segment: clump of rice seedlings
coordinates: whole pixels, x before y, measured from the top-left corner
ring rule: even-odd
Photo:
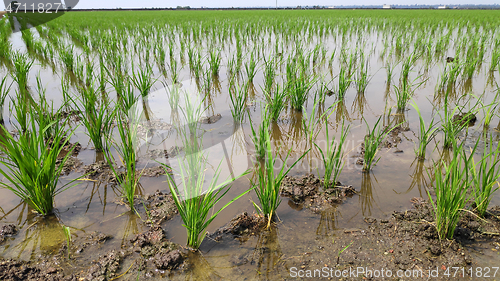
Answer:
[[[75,64],[74,51],[73,47],[62,47],[59,51],[59,57],[61,61],[67,70],[68,71],[73,72]]]
[[[120,143],[114,143],[114,146],[119,156],[122,165],[125,169],[124,173],[120,172],[113,164],[115,162],[112,155],[109,152],[104,154],[108,162],[110,167],[122,189],[123,195],[127,201],[131,210],[135,210],[134,205],[134,198],[142,173],[138,175],[136,172],[136,162],[137,158],[136,154],[137,144],[137,133],[139,122],[138,118],[135,115],[136,110],[133,106],[130,111],[118,111],[118,122],[117,126],[120,137]]]
[[[364,152],[363,171],[369,171],[373,165],[377,163],[381,159],[376,157],[376,155],[382,142],[391,130],[389,127],[381,128],[380,122],[382,117],[379,117],[377,121],[371,129],[366,120],[364,119],[367,126],[367,134],[364,138]]]
[[[420,130],[419,139],[419,143],[418,147],[415,151],[416,155],[418,159],[423,160],[425,159],[427,146],[432,140],[436,135],[437,130],[437,128],[433,118],[430,124],[426,126],[422,116],[419,108],[416,103],[415,101],[412,105],[413,105],[419,116],[419,126]]]
[[[265,67],[264,72],[264,92],[270,94],[271,94],[273,89],[275,77],[276,75],[276,64],[274,58],[272,58],[268,60],[270,61],[265,61],[264,63]]]
[[[186,228],[187,234],[187,245],[192,248],[198,249],[205,237],[207,228],[214,219],[227,207],[232,203],[250,191],[250,189],[242,193],[231,200],[223,206],[214,210],[216,204],[226,195],[230,188],[230,183],[238,178],[247,174],[246,172],[236,177],[227,180],[220,184],[217,184],[220,174],[220,164],[215,170],[215,175],[208,184],[208,188],[204,188],[205,178],[205,170],[208,168],[207,163],[207,154],[203,152],[202,141],[203,135],[199,135],[196,130],[198,126],[196,122],[186,130],[182,128],[178,128],[185,148],[185,156],[179,162],[180,183],[176,182],[167,170],[168,167],[164,164],[167,174],[169,187],[175,203]],[[183,110],[186,120],[199,120],[201,111],[201,103],[197,105],[192,104],[192,101],[188,100],[185,108]]]
[[[305,70],[301,67],[295,67],[295,75],[293,78],[289,77],[287,83],[287,90],[289,97],[290,103],[292,108],[299,111],[302,111],[304,105],[309,97],[309,93],[311,89],[316,81],[316,78],[307,74]]]
[[[3,121],[3,111],[6,98],[11,88],[12,84],[12,83],[9,85],[7,85],[7,76],[5,76],[0,82],[0,121],[4,122]]]
[[[416,53],[412,53],[402,64],[400,79],[401,84],[405,85],[409,85],[409,75],[415,63],[418,59],[419,57]]]
[[[364,58],[364,54],[362,54],[361,57],[360,66],[357,73],[357,78],[355,82],[356,82],[357,92],[360,94],[364,94],[365,91],[370,80],[370,75],[368,75],[368,70],[369,66],[367,62],[365,62]]]
[[[325,122],[326,138],[326,150],[324,151],[316,143],[314,144],[320,152],[322,160],[324,166],[323,185],[325,189],[333,187],[337,184],[339,176],[343,169],[345,164],[343,160],[345,156],[344,150],[344,145],[348,134],[350,130],[350,126],[345,127],[343,122],[342,125],[340,138],[337,142],[335,136],[330,140],[328,124],[329,123]]]
[[[152,69],[148,66],[146,68],[142,68],[136,72],[134,70],[133,73],[132,82],[139,91],[142,96],[142,97],[146,97],[149,93],[156,80],[152,77],[153,75]]]
[[[485,141],[481,160],[477,163],[474,162],[473,157],[471,157],[470,173],[472,176],[472,182],[475,206],[476,210],[481,217],[484,217],[494,192],[499,188],[500,170],[500,145],[494,150],[493,145],[494,141],[490,135],[489,144]]]
[[[95,89],[93,85],[89,87],[83,88],[81,90],[81,106],[72,98],[74,104],[81,113],[81,120],[87,130],[87,133],[93,143],[95,150],[99,152],[108,150],[106,138],[111,135],[115,111],[110,109],[111,107],[111,102],[107,99],[103,99],[99,101],[98,96],[99,89]]]
[[[268,105],[266,108],[262,113],[262,121],[257,130],[254,129],[253,124],[249,115],[252,133],[251,137],[254,144],[255,150],[256,159],[260,160],[264,159],[266,155],[266,147],[265,138],[266,134],[269,134],[270,123],[271,121],[270,117],[264,111],[268,111]]]
[[[203,78],[203,89],[205,93],[210,93],[211,87],[212,89],[213,76],[210,70],[211,69],[207,69],[204,73]]]
[[[310,117],[307,113],[307,112],[304,107],[302,111],[303,116],[302,120],[302,124],[308,140],[312,143],[312,140],[316,138],[316,137],[319,132],[319,128],[317,125],[321,123],[321,122],[328,113],[328,111],[322,114],[318,114],[318,118],[315,118],[315,115],[317,115],[319,108],[319,99],[316,99],[313,106]],[[337,103],[334,103],[330,108],[334,106]]]
[[[385,69],[386,67],[386,72],[387,76],[386,81],[387,85],[390,85],[392,80],[394,68],[394,66],[389,63],[387,63]]]
[[[118,104],[122,110],[124,112],[128,112],[133,108],[134,104],[138,101],[139,97],[134,94],[134,87],[130,81],[129,79],[125,79],[125,82],[121,82],[125,85],[120,95],[118,100]]]
[[[257,72],[257,63],[254,56],[254,53],[252,52],[250,59],[245,65],[245,69],[247,74],[247,79],[249,82],[253,82],[253,80]]]
[[[498,67],[500,64],[500,50],[497,45],[492,51],[490,67],[490,72],[492,72],[498,69]],[[1,44],[0,46],[0,51],[1,49]]]
[[[445,95],[445,98],[443,115],[440,114],[441,122],[441,130],[444,134],[443,145],[444,148],[452,148],[452,144],[456,141],[460,132],[464,129],[468,127],[469,122],[468,121],[473,115],[472,109],[470,112],[462,114],[461,118],[454,120],[453,116],[455,116],[459,111],[459,107],[455,106],[450,112],[448,100],[448,95]]]
[[[346,93],[352,82],[353,82],[352,75],[348,74],[348,73],[344,67],[341,67],[338,77],[338,86],[336,90],[338,95],[338,99],[343,99]]]
[[[276,90],[273,97],[271,93],[264,90],[265,98],[266,96],[267,105],[267,109],[269,116],[270,120],[274,122],[277,121],[281,113],[286,107],[287,106],[286,101],[288,97],[288,94],[283,87],[281,89],[279,85],[277,85]]]
[[[447,165],[444,160],[434,164],[434,170],[436,171],[434,175],[434,185],[436,196],[435,201],[427,190],[429,199],[434,210],[436,228],[440,239],[452,239],[456,227],[460,219],[461,213],[470,197],[467,195],[468,185],[467,165],[468,159],[463,150],[463,144],[458,144],[453,141],[454,147],[453,152],[453,157]]]
[[[498,108],[498,102],[492,102],[492,103],[488,105],[484,105],[484,103],[480,100],[478,101],[481,103],[484,117],[484,126],[485,128],[489,127],[490,123],[494,116],[497,108]],[[493,100],[496,101],[497,101],[500,94],[500,89],[499,89],[496,94]]]
[[[213,77],[218,77],[219,73],[220,66],[221,62],[221,56],[219,51],[213,50],[214,51],[210,52],[209,58],[208,60],[210,68],[211,73]]]
[[[13,74],[11,74],[14,80],[18,85],[20,91],[23,92],[28,91],[29,88],[28,83],[28,75],[31,68],[33,64],[33,61],[25,54],[19,53],[19,52],[14,55],[13,62],[14,60],[14,66],[15,70]]]
[[[37,212],[43,215],[46,215],[52,212],[54,207],[54,199],[56,195],[71,187],[70,185],[77,179],[72,180],[62,185],[59,184],[59,179],[64,165],[71,155],[73,147],[68,151],[64,157],[59,158],[65,147],[72,133],[63,129],[63,126],[54,126],[58,129],[54,132],[52,142],[47,142],[44,137],[51,124],[42,128],[38,127],[35,121],[35,116],[32,114],[29,118],[29,129],[21,133],[18,137],[14,138],[4,126],[0,126],[3,136],[0,140],[0,149],[3,153],[0,156],[0,162],[6,167],[0,169],[0,173],[5,177],[6,181],[0,182],[0,185],[10,190],[27,203]]]
[[[276,175],[275,169],[276,158],[273,154],[271,145],[269,129],[263,132],[263,141],[265,156],[263,159],[263,165],[258,165],[257,170],[257,181],[253,183],[256,194],[260,203],[260,208],[257,204],[253,203],[256,211],[263,214],[268,220],[268,226],[276,215],[276,211],[281,202],[280,192],[281,184],[284,178],[288,173],[309,151],[308,150],[303,154],[287,169],[284,164]],[[283,161],[281,162],[286,164],[291,152],[291,148]]]
[[[397,103],[397,110],[401,112],[405,110],[408,102],[413,96],[415,90],[419,87],[424,83],[427,81],[425,80],[418,83],[414,82],[422,76],[418,76],[412,83],[405,81],[407,80],[402,80],[400,88],[395,86],[394,87]]]
[[[245,110],[247,107],[248,85],[249,84],[246,84],[242,86],[236,85],[236,87],[230,87],[229,90],[229,95],[231,102],[232,108],[231,106],[231,111],[234,121],[241,124],[245,116]]]
[[[8,37],[6,38],[0,38],[0,58],[7,60],[11,59],[12,53],[12,45],[8,39]]]

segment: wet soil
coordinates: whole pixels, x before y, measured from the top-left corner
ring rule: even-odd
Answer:
[[[207,117],[204,117],[200,119],[200,123],[207,124],[213,124],[220,120],[222,118],[221,114],[215,114],[215,115]]]
[[[4,242],[7,238],[8,237],[16,235],[18,231],[17,226],[13,224],[7,224],[9,225],[5,225],[0,228],[0,243]]]
[[[173,146],[168,149],[163,150],[159,149],[148,150],[146,154],[146,157],[150,159],[155,159],[162,158],[164,157],[166,159],[175,157],[183,151],[183,148],[178,146]]]
[[[477,118],[475,114],[471,112],[464,112],[466,113],[462,113],[454,115],[452,119],[453,123],[460,127],[466,125],[470,127],[474,125],[477,120]]]
[[[356,192],[352,186],[345,186],[338,182],[332,187],[325,190],[324,187],[324,181],[311,174],[299,178],[287,176],[283,179],[281,194],[286,197],[289,197],[295,205],[295,209],[309,208],[312,212],[319,212],[329,208],[335,204],[340,204],[347,197],[352,197]]]

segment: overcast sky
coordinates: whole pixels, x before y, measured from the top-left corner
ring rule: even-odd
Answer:
[[[115,8],[119,7],[126,8],[161,7],[192,6],[190,7],[246,7],[269,6],[275,6],[275,0],[256,0],[250,1],[232,0],[211,0],[213,1],[199,0],[165,1],[159,0],[148,0],[144,1],[136,0],[110,0],[106,1],[98,0],[80,0],[76,8],[86,9],[89,8]],[[331,0],[278,0],[278,6],[304,6],[308,5],[311,6],[315,5],[328,6],[355,5],[371,5],[394,4],[408,5],[419,4],[444,4],[448,5],[457,4],[493,4],[500,3],[500,0],[437,0],[433,1],[425,0],[393,0],[392,2],[388,0],[375,1],[363,0],[351,0],[347,1]]]

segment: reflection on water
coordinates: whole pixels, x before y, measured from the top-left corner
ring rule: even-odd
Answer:
[[[257,241],[253,255],[253,258],[256,262],[257,270],[255,274],[255,279],[260,279],[271,280],[273,276],[275,276],[280,269],[281,268],[276,265],[280,262],[283,255],[280,244],[279,239],[279,233],[278,229],[275,225],[271,225],[268,229],[260,233]]]
[[[320,216],[321,214],[320,222],[318,226],[316,231],[316,235],[321,236],[328,236],[333,234],[333,231],[337,229],[337,225],[336,218],[339,213],[339,212],[336,207],[332,207],[325,210],[321,211]]]
[[[376,197],[376,190],[374,190],[374,182],[378,186],[377,180],[373,174],[369,172],[363,172],[362,175],[361,189],[359,195],[360,204],[363,217],[370,217],[372,214],[372,209],[375,207],[380,208],[378,205],[378,200],[374,197]]]
[[[418,191],[421,198],[426,198],[426,190],[429,185],[427,181],[425,176],[426,174],[426,168],[424,164],[425,161],[417,159],[414,159],[416,160],[412,163],[411,167],[413,167],[413,172],[411,175],[412,180],[410,185],[407,191],[403,193],[397,193],[400,194],[406,194],[410,192],[416,187],[418,188]]]

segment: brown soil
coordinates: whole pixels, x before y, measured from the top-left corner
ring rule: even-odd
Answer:
[[[295,205],[296,209],[308,208],[315,212],[330,208],[332,204],[340,204],[346,197],[350,197],[356,193],[356,192],[352,186],[345,186],[338,182],[332,187],[326,190],[323,189],[323,180],[320,179],[311,174],[298,178],[286,176],[282,182],[281,193],[282,195],[290,198]]]
[[[215,115],[207,117],[204,117],[200,119],[200,123],[207,124],[211,124],[215,123],[221,119],[222,118],[221,114],[215,114]]]
[[[466,113],[462,113],[454,115],[452,119],[454,123],[458,126],[464,126],[466,123],[468,127],[473,126],[475,126],[474,125],[477,120],[477,119],[476,115],[471,112],[464,112]]]
[[[7,238],[8,237],[16,235],[18,231],[17,226],[13,224],[7,224],[9,225],[5,225],[0,228],[0,244],[6,240]]]

